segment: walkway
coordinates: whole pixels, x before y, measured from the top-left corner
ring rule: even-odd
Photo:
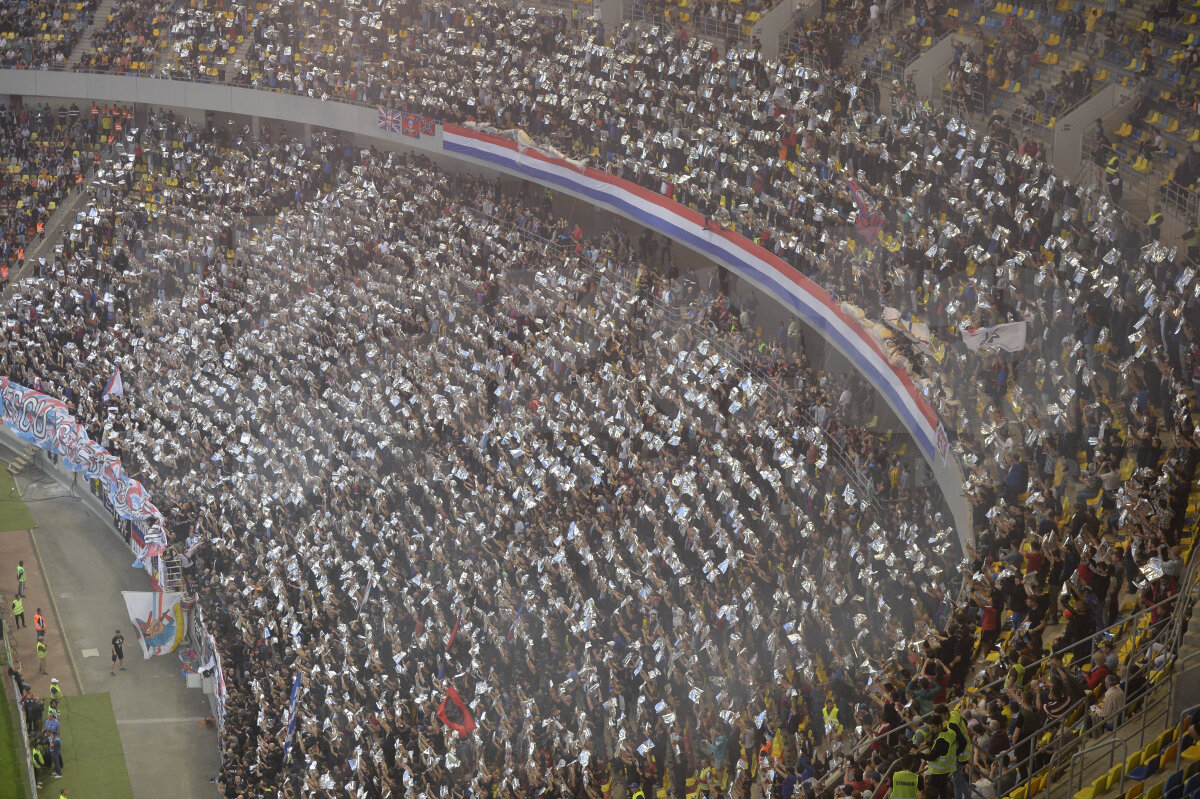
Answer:
[[[29,469],[16,478],[36,525],[31,538],[38,573],[49,587],[49,627],[61,634],[69,666],[83,694],[110,693],[135,799],[160,799],[168,794],[176,799],[212,799],[219,794],[209,780],[216,776],[219,763],[216,734],[203,723],[211,712],[208,700],[199,689],[187,689],[179,660],[175,654],[143,660],[133,635],[120,591],[149,591],[150,582],[145,572],[131,568],[132,556],[122,540],[63,486],[40,471]],[[110,641],[116,628],[125,633],[125,670],[110,677]],[[0,445],[0,459],[9,460],[16,454]]]

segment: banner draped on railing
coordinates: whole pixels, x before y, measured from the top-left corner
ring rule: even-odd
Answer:
[[[122,591],[124,601],[144,658],[148,660],[151,656],[166,654],[175,650],[183,639],[188,626],[189,605],[182,594],[178,593]]]
[[[125,475],[121,461],[90,438],[85,429],[74,419],[65,403],[38,391],[17,384],[5,377],[0,377],[0,410],[5,425],[19,438],[59,456],[66,467],[100,483],[102,491],[114,511],[122,518],[137,522],[148,551],[142,554],[148,561],[161,554],[167,543],[161,514],[150,501],[149,495],[141,483]]]

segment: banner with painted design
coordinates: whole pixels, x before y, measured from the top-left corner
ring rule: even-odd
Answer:
[[[22,440],[58,455],[70,471],[81,472],[88,478],[99,481],[102,490],[113,509],[120,517],[139,522],[147,545],[165,546],[166,538],[161,516],[141,483],[126,476],[120,460],[91,439],[84,428],[76,422],[66,405],[58,399],[15,383],[5,377],[0,377],[0,416],[8,428]]]
[[[184,595],[179,593],[137,592],[122,591],[129,616],[144,657],[166,654],[174,650],[183,639],[187,630],[188,605],[184,600]]]

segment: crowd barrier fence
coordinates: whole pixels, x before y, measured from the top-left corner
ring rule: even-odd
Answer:
[[[26,774],[23,795],[26,799],[36,799],[36,775],[31,756],[30,740],[27,729],[28,724],[24,707],[21,703],[22,693],[20,685],[15,676],[7,674],[5,683],[10,687],[16,712],[16,719],[20,729],[23,755],[17,759],[20,767]],[[0,614],[0,635],[3,639],[5,651],[5,667],[15,670],[19,659],[11,635],[11,627],[8,622],[9,612],[6,607],[4,614]],[[0,602],[7,599],[0,594]],[[15,758],[15,753],[7,753]]]

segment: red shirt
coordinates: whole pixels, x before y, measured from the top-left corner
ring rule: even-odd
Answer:
[[[1102,684],[1109,671],[1106,665],[1101,665],[1089,671],[1086,677],[1087,688],[1091,690]]]

